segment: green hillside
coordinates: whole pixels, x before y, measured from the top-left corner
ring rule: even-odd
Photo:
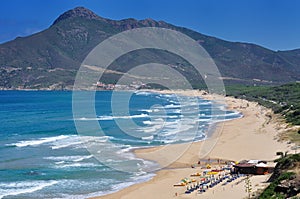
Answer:
[[[134,28],[147,27],[161,27],[177,30],[191,37],[204,47],[214,60],[217,65],[226,84],[261,85],[277,85],[300,80],[300,50],[286,51],[282,51],[276,52],[254,44],[226,41],[213,37],[207,36],[189,29],[172,25],[162,21],[155,21],[151,19],[140,20],[130,19],[119,20],[119,21],[102,18],[86,8],[79,7],[64,13],[56,19],[54,23],[47,29],[36,34],[24,38],[19,37],[14,40],[0,45],[0,88],[40,88],[54,86],[64,87],[73,85],[74,79],[80,64],[89,52],[97,45],[106,38],[122,31]],[[189,64],[179,57],[165,52],[150,50],[130,53],[117,61],[111,69],[124,72],[138,63],[142,63],[146,61],[174,65],[192,84],[196,89],[203,86],[197,75]],[[110,74],[102,80],[105,82],[116,82],[121,75]]]
[[[270,108],[272,108],[275,113],[278,113],[284,116],[288,122],[294,125],[300,125],[300,83],[293,83],[291,84],[287,84],[279,86],[272,87],[268,86],[240,86],[242,85],[228,86],[226,89],[228,95],[237,97],[238,98],[243,98],[251,101],[255,101],[264,106]]]

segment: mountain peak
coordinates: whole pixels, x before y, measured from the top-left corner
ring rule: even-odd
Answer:
[[[101,17],[100,17],[90,10],[86,8],[82,7],[77,7],[68,11],[67,11],[61,15],[54,21],[53,25],[61,21],[66,19],[71,18],[79,17],[89,19],[101,19]]]

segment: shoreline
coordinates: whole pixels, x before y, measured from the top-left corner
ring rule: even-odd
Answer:
[[[217,123],[211,137],[209,137],[204,141],[147,148],[139,149],[135,149],[134,153],[137,157],[157,162],[163,168],[155,172],[155,176],[150,180],[146,182],[135,184],[111,194],[95,197],[93,198],[139,198],[143,195],[143,198],[174,198],[176,194],[180,198],[194,198],[194,196],[188,195],[178,195],[179,189],[173,187],[173,184],[196,171],[191,165],[196,163],[201,158],[223,159],[239,161],[245,159],[257,159],[270,161],[276,158],[276,151],[288,151],[291,146],[285,142],[279,142],[278,136],[284,131],[284,125],[278,122],[271,110],[261,106],[256,103],[230,97],[223,97],[227,109],[241,112],[243,117],[223,122]],[[216,95],[203,95],[203,91],[197,91],[193,90],[187,91],[165,91],[147,90],[145,91],[166,94],[178,94],[188,96],[195,96],[219,102],[220,96]],[[234,197],[242,198],[247,196],[243,189],[234,191],[234,196],[232,196],[232,191],[223,191],[220,197]],[[166,165],[166,160],[174,151],[178,151],[186,149],[183,154],[170,165]],[[254,178],[252,179],[259,185],[255,187],[261,187],[267,176],[259,176],[258,180]],[[208,199],[213,193],[206,193]],[[216,194],[213,198],[218,198]]]

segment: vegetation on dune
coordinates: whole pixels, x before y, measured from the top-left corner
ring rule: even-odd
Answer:
[[[256,86],[234,85],[227,85],[226,87],[227,95],[239,98],[257,102],[264,107],[271,108],[274,112],[283,116],[287,122],[293,125],[300,125],[300,83],[292,83],[279,86]],[[297,196],[300,192],[300,154],[292,154],[288,155],[282,152],[277,152],[277,155],[281,155],[281,158],[274,161],[278,163],[277,164],[272,175],[269,180],[270,184],[260,195],[258,199],[265,199],[274,198],[278,199],[291,198],[297,198]],[[300,139],[300,130],[294,132],[291,137],[294,141]]]
[[[271,87],[269,86],[251,86],[235,85],[227,86],[226,89],[227,95],[233,96],[235,97],[257,102],[261,105],[270,108],[277,114],[281,114],[285,118],[287,122],[293,125],[300,125],[300,83],[292,83],[283,85]]]
[[[300,154],[289,154],[291,155],[286,155],[276,160],[277,164],[273,173],[269,180],[270,184],[260,195],[258,199],[281,198],[293,197],[300,193],[300,187],[299,189],[300,183],[299,169],[300,163]]]
[[[277,186],[279,185],[281,181],[288,179],[289,179],[296,174],[292,173],[294,172],[286,172],[282,174],[277,178],[277,179],[272,182],[271,183],[262,193],[259,197],[259,199],[271,199],[269,198],[283,199],[287,197],[282,193],[278,192],[275,191]]]

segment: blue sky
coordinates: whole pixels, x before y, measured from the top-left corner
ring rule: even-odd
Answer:
[[[178,1],[174,0],[0,0],[0,43],[14,39],[17,36],[25,36],[47,28],[48,28],[59,15],[68,10],[78,6],[83,6],[90,9],[102,17],[114,19],[134,18],[138,19],[151,18],[158,20],[162,20],[179,26],[183,26],[205,34],[231,41],[238,41],[255,43],[274,50],[284,50],[300,48],[300,1],[296,0],[182,0]]]

